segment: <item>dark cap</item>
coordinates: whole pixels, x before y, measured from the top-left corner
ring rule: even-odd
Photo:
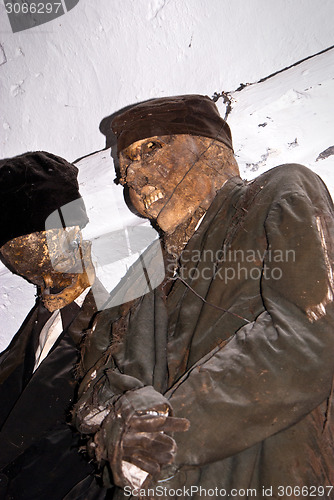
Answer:
[[[117,138],[118,153],[136,141],[155,136],[182,134],[186,134],[207,137],[214,139],[223,143],[228,147],[233,150],[231,133],[229,126],[221,117],[215,104],[208,96],[196,95],[185,95],[181,96],[177,96],[152,99],[134,106],[114,118],[112,122],[112,129]]]
[[[0,162],[0,247],[13,238],[46,229],[45,222],[48,216],[68,203],[78,200],[66,214],[66,221],[58,217],[54,218],[54,227],[75,226],[83,227],[87,224],[88,220],[83,201],[80,195],[77,179],[78,171],[77,167],[63,159],[47,152],[30,152],[19,156]]]

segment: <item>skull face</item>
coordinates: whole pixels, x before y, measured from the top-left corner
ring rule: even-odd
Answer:
[[[85,288],[94,282],[95,274],[90,252],[91,242],[83,241],[79,226],[63,229],[52,229],[45,231],[33,233],[15,238],[9,241],[1,247],[0,252],[7,267],[30,282],[40,287],[44,305],[51,311],[61,308],[75,300]]]
[[[212,139],[187,135],[175,135],[173,136],[157,136],[135,142],[121,152],[119,156],[121,175],[121,183],[128,186],[130,199],[137,211],[144,216],[156,220],[161,229],[168,234],[172,233],[177,226],[192,216],[199,207],[207,209],[216,193],[223,183],[220,175],[213,175],[212,171],[205,158],[208,149],[212,143]],[[227,177],[223,177],[225,182]]]

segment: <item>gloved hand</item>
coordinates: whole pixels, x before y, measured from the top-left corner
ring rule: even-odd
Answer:
[[[113,405],[108,415],[103,422],[101,428],[94,437],[94,451],[98,462],[108,461],[113,473],[113,480],[116,485],[122,487],[131,485],[122,468],[123,462],[130,462],[153,476],[158,475],[162,466],[173,462],[176,451],[176,444],[174,438],[164,433],[169,432],[183,432],[189,429],[189,420],[170,416],[172,409],[167,399],[151,387],[147,386],[123,394]]]
[[[135,416],[130,420],[130,424],[122,438],[122,443],[123,459],[134,464],[143,470],[154,476],[159,473],[162,465],[166,465],[172,463],[174,459],[177,447],[174,439],[164,432],[185,432],[189,427],[189,421],[185,419],[156,414],[157,415],[147,414],[148,415]]]

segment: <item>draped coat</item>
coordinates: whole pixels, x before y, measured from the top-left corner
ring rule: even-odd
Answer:
[[[229,180],[217,195],[199,227],[181,254],[179,269],[168,285],[159,287],[134,302],[125,314],[124,309],[115,307],[101,312],[87,338],[82,360],[82,370],[86,374],[81,384],[76,419],[77,426],[84,433],[94,435],[116,399],[127,391],[137,391],[144,386],[151,386],[169,400],[174,416],[189,418],[191,428],[186,432],[173,434],[178,447],[174,464],[162,470],[160,476],[152,481],[150,491],[131,491],[135,497],[198,500],[206,494],[214,498],[299,498],[301,494],[308,498],[334,498],[334,424],[332,406],[334,363],[333,259],[334,251],[333,205],[326,187],[317,175],[300,165],[288,164],[269,170],[252,182],[244,182],[238,177]],[[114,339],[115,325],[123,321],[123,336]],[[129,498],[131,492],[118,489],[113,498]],[[143,399],[135,410],[143,410],[148,403]],[[137,276],[135,270],[126,278],[135,281]]]

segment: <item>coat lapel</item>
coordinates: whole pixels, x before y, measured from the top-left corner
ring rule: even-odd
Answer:
[[[26,350],[33,330],[33,326],[37,319],[39,302],[37,301],[35,305],[26,318],[18,331],[5,351],[2,352],[0,356],[0,384],[2,384],[10,375],[15,369],[23,364],[26,354]]]
[[[1,457],[0,468],[11,462],[21,455],[26,449],[48,432],[51,426],[65,424],[66,415],[73,401],[77,383],[75,376],[75,368],[78,361],[79,351],[77,347],[85,331],[90,325],[92,318],[97,311],[92,289],[88,294],[79,313],[67,330],[62,333],[48,355],[33,375],[23,390],[15,395],[16,401],[0,433],[0,441]],[[33,323],[36,319],[36,311],[33,311],[24,329],[20,329],[19,333],[23,332],[24,336],[20,348],[23,353],[27,343],[24,339],[30,337]],[[21,344],[18,340],[14,345],[18,351],[17,344]],[[22,366],[25,360],[21,357]],[[12,354],[8,349],[8,355]],[[97,284],[100,290],[101,285]],[[21,366],[17,362],[17,367]]]
[[[76,345],[79,345],[82,339],[83,335],[91,325],[92,321],[92,317],[98,312],[96,301],[99,304],[103,304],[109,297],[108,293],[100,282],[96,280],[90,291],[87,295],[84,302],[79,315],[75,318],[71,324],[68,329],[68,333],[71,337]]]

